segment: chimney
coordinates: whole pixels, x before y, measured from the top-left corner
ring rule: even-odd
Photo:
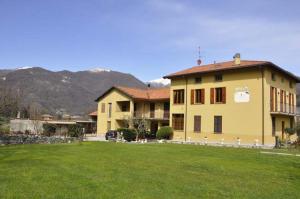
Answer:
[[[234,59],[234,63],[235,65],[239,65],[241,61],[240,58],[240,53],[236,53],[233,57]]]
[[[197,65],[200,66],[202,62],[201,59],[198,59],[197,61]]]

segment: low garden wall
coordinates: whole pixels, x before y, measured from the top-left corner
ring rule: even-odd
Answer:
[[[78,140],[78,138],[68,137],[67,138],[61,137],[51,137],[35,135],[0,135],[0,145],[20,144],[46,144],[65,143],[69,143]]]

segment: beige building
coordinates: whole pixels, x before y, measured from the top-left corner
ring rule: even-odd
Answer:
[[[233,61],[197,66],[165,76],[165,78],[171,79],[170,119],[174,132],[173,140],[184,140],[199,141],[205,138],[210,142],[236,143],[238,139],[245,144],[252,144],[256,142],[260,144],[273,145],[275,142],[275,136],[284,137],[284,128],[295,126],[296,100],[296,83],[300,81],[296,76],[284,70],[271,62],[261,61],[251,61],[241,60],[238,53]]]
[[[147,122],[149,131],[154,132],[161,126],[168,126],[169,124],[170,92],[170,88],[164,88],[154,89],[150,88],[144,89],[121,87],[112,87],[97,99],[98,105],[97,135],[103,135],[109,130],[116,130],[120,128],[128,127],[128,120],[135,118],[144,118]]]

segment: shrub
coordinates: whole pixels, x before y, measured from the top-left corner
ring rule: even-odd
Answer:
[[[44,125],[43,123],[43,135],[48,136],[53,136],[55,134],[57,126],[54,124],[45,123]]]
[[[68,135],[71,137],[82,137],[83,135],[83,127],[81,125],[77,124],[71,124],[73,125],[69,125],[68,128]]]
[[[5,125],[1,126],[0,127],[0,135],[3,134],[9,134],[10,132],[9,126],[3,126]]]
[[[134,141],[136,139],[137,133],[135,129],[125,128],[120,128],[116,130],[120,133],[122,133],[124,139],[129,142],[132,141]]]
[[[171,127],[165,126],[163,127],[162,127],[157,131],[156,136],[157,139],[170,139],[172,137],[173,133],[173,129]]]

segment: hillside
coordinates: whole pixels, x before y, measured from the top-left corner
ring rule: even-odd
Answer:
[[[0,70],[0,86],[5,86],[6,88],[10,88],[15,92],[20,92],[23,97],[22,101],[25,106],[34,102],[40,105],[45,109],[44,112],[54,113],[61,109],[65,109],[65,111],[71,114],[84,114],[95,109],[97,104],[93,101],[107,89],[114,85],[129,86],[142,88],[146,86],[144,83],[133,76],[132,75],[114,71],[106,70],[81,71],[77,72],[64,71],[54,72],[39,67],[27,68],[28,67],[16,70]]]

